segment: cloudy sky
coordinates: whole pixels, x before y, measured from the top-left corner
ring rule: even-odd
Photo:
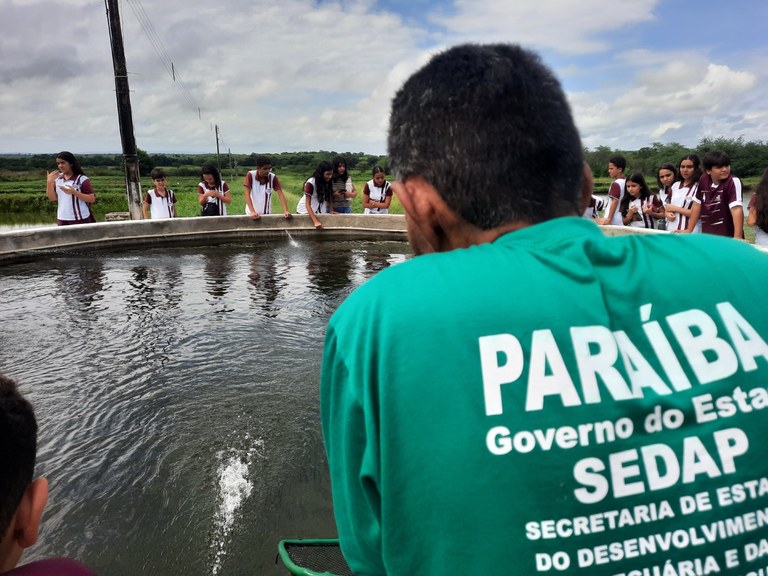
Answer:
[[[222,149],[238,153],[313,150],[362,151],[375,154],[385,153],[389,101],[402,82],[435,52],[462,42],[517,42],[537,50],[558,75],[568,95],[585,145],[635,149],[657,141],[695,145],[704,137],[743,137],[748,140],[768,140],[768,1],[755,0],[345,0],[119,0],[137,145],[148,152],[215,152],[214,124],[219,126]],[[0,153],[53,153],[66,148],[78,154],[121,151],[105,0],[0,0]]]

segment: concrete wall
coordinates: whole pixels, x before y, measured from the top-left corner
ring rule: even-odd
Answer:
[[[296,215],[290,220],[285,220],[282,215],[267,215],[256,221],[246,216],[180,218],[163,220],[120,221],[59,227],[32,228],[0,233],[0,263],[14,260],[44,257],[49,253],[70,249],[106,249],[164,244],[185,245],[205,245],[260,237],[295,236],[315,235],[332,238],[345,237],[406,240],[406,228],[404,215],[327,215],[318,215],[325,228],[316,231],[308,215]],[[608,236],[631,234],[664,234],[668,232],[617,226],[602,226],[602,231]]]
[[[406,240],[405,219],[402,215],[353,215],[319,215],[324,228],[316,231],[308,215],[296,215],[290,220],[284,219],[282,215],[267,215],[256,221],[246,216],[180,218],[163,220],[119,221],[58,227],[32,228],[0,233],[0,262],[41,257],[49,253],[70,249],[106,249],[160,244],[189,245],[211,244],[267,236],[297,236],[314,235],[325,237],[346,237]]]

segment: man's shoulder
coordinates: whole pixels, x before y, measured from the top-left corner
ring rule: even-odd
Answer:
[[[683,273],[697,274],[702,279],[712,276],[713,266],[727,266],[732,272],[736,267],[763,277],[768,281],[768,254],[750,244],[728,237],[711,234],[662,234],[660,235],[631,237],[633,241],[638,242],[640,250],[646,250],[657,242],[660,250],[669,254],[665,261],[673,268]],[[729,280],[725,277],[723,283]]]

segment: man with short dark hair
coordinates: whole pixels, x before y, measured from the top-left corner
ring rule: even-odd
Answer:
[[[698,189],[693,199],[692,214],[686,232],[692,232],[700,217],[701,223],[701,231],[708,234],[712,234],[740,239],[744,238],[743,230],[744,218],[741,180],[731,175],[731,160],[728,154],[722,151],[710,151],[702,158],[702,165],[705,172],[699,180]]]
[[[321,415],[332,484],[335,515],[343,554],[356,575],[390,575],[582,573],[597,576],[666,572],[741,575],[762,564],[747,557],[749,545],[758,550],[768,523],[764,512],[768,495],[767,421],[760,410],[768,405],[768,312],[752,299],[768,282],[768,257],[749,246],[706,235],[625,235],[609,238],[593,223],[579,217],[591,197],[591,176],[583,166],[580,140],[561,86],[536,55],[515,45],[459,46],[437,55],[405,83],[392,102],[388,151],[415,258],[383,271],[349,296],[328,323],[321,379]],[[727,261],[729,273],[712,286],[711,274]],[[687,301],[692,286],[711,285]]]
[[[21,557],[23,549],[34,544],[37,538],[39,523],[48,498],[47,481],[43,478],[33,479],[37,442],[37,424],[32,407],[18,392],[15,382],[0,374],[0,534],[2,538],[0,545],[0,573],[13,568]]]
[[[247,171],[244,179],[245,213],[255,220],[260,219],[262,214],[271,214],[271,198],[273,191],[277,193],[284,210],[284,219],[291,219],[292,215],[289,208],[281,185],[277,175],[272,172],[272,167],[270,158],[266,156],[257,156],[256,161],[256,170]]]
[[[40,560],[14,569],[24,550],[36,543],[41,518],[48,498],[48,482],[43,478],[33,479],[37,448],[37,423],[32,406],[19,392],[14,381],[0,374],[0,574],[25,576],[88,576],[92,573],[76,561],[65,559]]]

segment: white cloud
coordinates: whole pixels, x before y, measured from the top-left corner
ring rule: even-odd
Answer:
[[[706,62],[702,57],[688,57],[676,58],[669,53],[661,58],[657,54],[647,67],[637,69],[634,78],[630,76],[612,100],[604,100],[594,93],[575,93],[570,95],[570,101],[587,146],[607,145],[627,149],[637,148],[659,139],[680,141],[685,144],[694,145],[704,136],[711,135],[735,137],[733,128],[750,108],[740,109],[740,102],[758,86],[756,73],[748,70],[736,70],[724,65]]]
[[[388,2],[385,9],[374,0],[317,1],[313,0],[188,0],[181,4],[158,0],[122,0],[122,19],[137,145],[150,152],[208,152],[216,150],[212,124],[219,124],[223,148],[237,152],[330,149],[384,153],[390,100],[404,80],[436,51],[464,41],[515,41],[539,49],[563,79],[586,145],[633,148],[661,137],[694,144],[704,135],[737,135],[763,139],[767,125],[768,64],[754,57],[729,60],[721,49],[715,58],[698,44],[665,51],[665,42],[632,42],[643,37],[664,39],[674,28],[660,26],[655,13],[662,7],[673,7],[672,0],[640,0],[618,4],[611,0],[461,0],[452,3]],[[0,152],[49,152],[67,148],[77,152],[119,151],[120,145],[107,22],[103,3],[95,0],[0,0],[4,29],[0,43]],[[144,9],[182,82],[173,83],[169,70],[140,26],[133,9]],[[744,17],[730,10],[724,17]]]
[[[514,42],[540,49],[547,49],[567,54],[582,54],[607,50],[611,47],[601,34],[654,19],[653,8],[660,0],[635,0],[618,4],[615,0],[583,0],[577,3],[570,0],[457,0],[451,9],[434,17],[434,21],[447,28],[453,38],[486,42],[497,41]]]

